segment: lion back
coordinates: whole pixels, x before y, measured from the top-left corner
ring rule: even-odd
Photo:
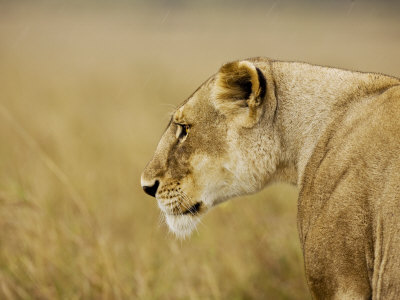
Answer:
[[[338,286],[343,286],[356,295],[373,295],[387,299],[391,299],[400,294],[400,110],[400,86],[394,86],[380,92],[358,100],[344,109],[338,109],[338,115],[322,135],[308,164],[301,184],[298,211],[299,233],[305,256],[305,263],[309,284],[313,294],[318,298],[323,298]]]

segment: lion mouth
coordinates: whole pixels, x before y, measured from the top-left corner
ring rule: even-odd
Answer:
[[[197,225],[200,221],[201,215],[203,213],[207,210],[207,205],[203,202],[198,202],[179,214],[173,213],[170,214],[166,213],[165,215],[167,224],[171,232],[172,232],[179,238],[184,238],[191,235],[191,234],[195,229]]]
[[[195,215],[199,213],[201,208],[201,204],[202,203],[198,202],[192,206],[181,214],[184,215],[189,215],[187,214]]]

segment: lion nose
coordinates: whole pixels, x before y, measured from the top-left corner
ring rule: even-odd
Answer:
[[[157,179],[152,186],[144,185],[142,187],[144,191],[144,192],[153,197],[155,197],[160,182]]]

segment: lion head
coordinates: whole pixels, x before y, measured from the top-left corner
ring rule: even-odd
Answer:
[[[267,64],[254,59],[228,63],[222,66],[219,71],[198,88],[173,114],[169,124],[160,141],[153,157],[147,165],[141,176],[141,184],[145,192],[157,199],[159,207],[165,215],[170,230],[180,237],[188,236],[195,228],[201,216],[214,206],[232,197],[257,192],[271,179],[277,167],[279,155],[279,139],[274,126],[274,116],[276,109],[276,102],[273,90],[273,81]]]

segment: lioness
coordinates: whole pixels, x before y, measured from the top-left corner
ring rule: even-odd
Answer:
[[[273,181],[283,181],[297,185],[299,189],[298,208],[298,227],[304,258],[307,280],[313,299],[400,299],[400,79],[380,74],[356,72],[301,63],[276,61],[264,57],[226,63],[175,111],[151,161],[142,174],[141,183],[145,192],[156,198],[171,230],[179,236],[189,235],[202,215],[213,206],[235,196],[257,192]]]

